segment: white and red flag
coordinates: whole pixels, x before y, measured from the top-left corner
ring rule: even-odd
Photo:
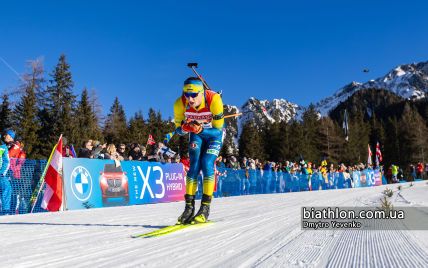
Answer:
[[[382,154],[380,149],[380,145],[379,142],[377,142],[376,147],[375,158],[376,162],[376,166],[378,167],[380,166],[380,162],[382,162]]]
[[[151,134],[150,133],[147,141],[147,145],[155,145],[156,143],[156,142]]]
[[[380,149],[380,145],[378,141],[376,147],[376,157],[378,158],[379,162],[382,162],[383,160],[382,154]]]
[[[63,184],[61,176],[62,170],[62,136],[61,136],[56,146],[52,157],[48,163],[48,168],[44,179],[46,186],[44,193],[42,202],[41,207],[49,211],[58,211],[62,209],[63,191]]]
[[[368,146],[368,158],[367,163],[368,165],[372,165],[372,153],[369,143]]]

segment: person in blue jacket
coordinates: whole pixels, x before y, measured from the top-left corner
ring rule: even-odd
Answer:
[[[1,202],[2,208],[0,212],[0,215],[5,215],[10,214],[11,198],[12,190],[10,181],[7,175],[7,173],[9,169],[10,163],[7,145],[3,143],[0,146],[0,189],[2,193],[1,196]]]

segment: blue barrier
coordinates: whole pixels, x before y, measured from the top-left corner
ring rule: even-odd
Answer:
[[[292,173],[282,171],[262,170],[240,170],[225,168],[218,168],[219,172],[224,175],[216,177],[217,191],[214,193],[215,197],[220,197],[241,195],[311,191],[364,187],[369,187],[383,184],[384,176],[377,170],[367,170],[357,171],[347,174],[337,172],[323,174],[316,172],[312,174]],[[6,178],[0,178],[0,212],[4,213],[7,209],[9,214],[20,214],[29,213],[31,209],[30,198],[37,188],[42,173],[46,165],[46,160],[25,160],[22,164],[18,173],[10,170]],[[159,166],[163,173],[168,173],[170,177],[164,179],[175,183],[184,177],[176,178],[170,174],[176,174],[177,170],[166,168],[165,164],[134,161],[123,161],[122,165],[130,181],[129,195],[126,201],[130,204],[137,204],[175,201],[180,200],[184,189],[182,184],[180,189],[173,188],[175,184],[167,187],[173,193],[169,195],[156,196],[163,192],[159,185],[159,174],[145,182],[143,177],[148,176],[148,166]],[[105,166],[105,163],[113,161],[108,160],[70,159],[66,158],[64,169],[65,191],[70,197],[70,178],[77,178],[72,173],[75,168],[91,161],[88,169],[95,169],[90,173],[98,180],[94,183],[99,186],[100,172],[98,166]],[[93,207],[102,201],[86,202],[82,201],[76,205],[67,204],[69,209],[86,207],[87,208]],[[36,202],[34,212],[46,212],[40,206],[43,190]],[[197,194],[199,198],[202,194],[202,176],[200,180]],[[145,197],[141,199],[142,190],[146,191]],[[141,167],[142,172],[136,172],[137,166]],[[96,191],[100,192],[101,187],[97,187]]]

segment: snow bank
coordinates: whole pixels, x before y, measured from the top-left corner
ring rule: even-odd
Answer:
[[[318,266],[345,267],[354,266],[409,267],[428,267],[428,231],[313,231],[301,230],[300,217],[301,206],[363,206],[376,204],[382,196],[381,192],[387,187],[392,188],[395,192],[391,199],[396,206],[404,206],[428,205],[427,195],[428,187],[427,182],[418,182],[411,188],[407,183],[399,193],[396,189],[397,185],[365,188],[278,194],[243,196],[215,199],[213,203],[211,217],[215,224],[202,228],[186,230],[158,238],[142,239],[132,239],[129,235],[153,230],[174,223],[184,206],[183,202],[125,207],[116,207],[54,213],[34,214],[0,217],[0,223],[2,234],[0,253],[3,267],[17,266],[22,267],[94,267],[107,266],[134,267],[138,266],[159,267],[207,266],[212,267],[240,267],[259,266],[263,267]]]

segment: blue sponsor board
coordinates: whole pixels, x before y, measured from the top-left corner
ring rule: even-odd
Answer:
[[[67,209],[80,209],[87,208],[129,205],[153,203],[177,201],[182,200],[185,192],[185,181],[182,164],[163,164],[155,162],[129,161],[122,161],[118,167],[113,160],[81,159],[63,158],[63,175]]]

